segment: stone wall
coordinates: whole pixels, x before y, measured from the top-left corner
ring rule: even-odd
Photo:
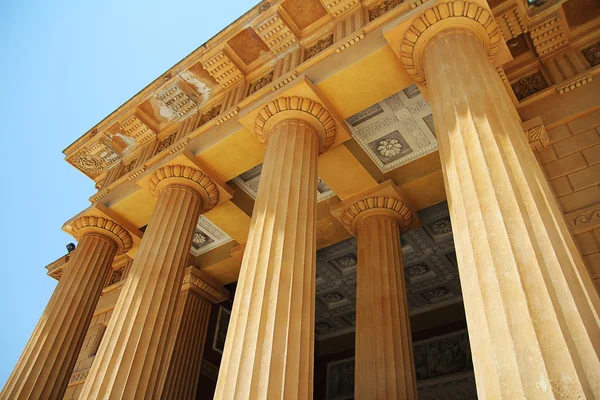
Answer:
[[[583,257],[587,268],[594,282],[596,288],[600,293],[600,109],[582,116],[548,130],[550,145],[538,152],[538,158],[549,180]]]

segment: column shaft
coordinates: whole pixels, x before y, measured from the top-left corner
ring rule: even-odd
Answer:
[[[583,399],[600,398],[600,349],[599,300],[547,182],[523,134],[518,115],[478,39],[464,31],[447,31],[432,40],[423,58],[433,111],[454,234],[479,396],[486,399]]]
[[[172,357],[168,365],[165,382],[161,399],[195,399],[200,375],[200,369],[210,313],[211,303],[193,291],[187,290],[181,293],[177,308],[174,324],[178,327],[176,335]]]
[[[199,194],[189,187],[172,183],[162,188],[139,249],[131,267],[130,273],[117,302],[114,312],[83,389],[81,397],[86,399],[157,398],[160,393],[158,374],[164,358],[170,357],[166,344],[169,330],[173,328],[174,312],[191,244],[192,234],[201,212],[202,200]]]
[[[382,399],[417,399],[416,380],[413,364],[412,344],[403,267],[398,223],[390,217],[377,215],[367,217],[357,228],[357,248],[358,252],[356,316],[355,383],[355,398],[359,400]]]
[[[296,120],[284,120],[274,126],[270,135],[249,235],[241,269],[216,390],[215,399],[312,399],[313,389],[314,315],[316,247],[316,195],[318,136],[309,124]]]
[[[63,398],[71,373],[84,340],[85,334],[117,251],[117,244],[111,239],[96,232],[83,235],[56,288],[17,364],[0,395],[1,399],[52,399]]]

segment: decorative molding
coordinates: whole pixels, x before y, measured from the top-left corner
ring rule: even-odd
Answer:
[[[537,151],[541,150],[549,145],[550,141],[545,127],[541,118],[537,117],[530,120],[523,122],[522,125],[525,135],[532,150]]]
[[[216,125],[220,125],[224,123],[232,118],[238,114],[240,110],[237,106],[222,115],[216,122]]]
[[[358,4],[360,4],[360,0],[321,0],[321,2],[332,16],[335,18],[340,16],[348,11]]]
[[[121,131],[128,136],[132,137],[140,144],[146,143],[151,139],[155,137],[155,132],[143,123],[136,115],[133,115],[124,121],[120,126]]]
[[[336,51],[338,53],[342,52],[347,49],[353,45],[357,43],[365,37],[365,32],[361,30],[350,38],[345,40],[344,42],[337,46]]]
[[[427,10],[419,16],[415,18],[410,26],[406,31],[401,48],[402,61],[407,72],[418,84],[426,84],[424,69],[421,61],[429,41],[434,37],[436,32],[447,29],[452,26],[438,23],[451,18],[460,18],[457,21],[462,29],[468,29],[477,33],[477,37],[482,40],[482,45],[491,60],[497,53],[501,38],[500,32],[494,19],[490,12],[476,4],[465,1],[453,1],[446,3],[438,4]]]
[[[504,83],[508,83],[508,79],[503,68],[500,66],[498,67],[496,67],[496,69],[498,73],[499,76],[503,82]]]
[[[174,154],[181,150],[185,148],[190,141],[190,138],[188,137],[181,140],[176,144],[170,148],[169,152],[170,154]]]
[[[201,215],[197,223],[193,236],[191,251],[191,255],[198,256],[231,241],[233,239],[216,225],[203,215]]]
[[[278,54],[284,51],[297,43],[297,38],[294,34],[277,13],[270,18],[256,27],[255,31],[261,38],[273,53]]]
[[[223,105],[219,104],[211,108],[207,111],[201,114],[201,115],[198,119],[196,127],[195,126],[196,129],[202,126],[218,116],[221,110],[222,106]]]
[[[158,145],[154,154],[156,155],[160,153],[164,150],[171,146],[175,141],[178,132],[174,132],[168,136],[164,139],[158,143]]]
[[[80,241],[81,237],[87,233],[108,231],[110,237],[116,239],[116,244],[118,248],[118,254],[125,253],[131,249],[133,243],[131,236],[127,230],[117,223],[109,219],[103,217],[85,216],[74,221],[70,224],[72,229],[73,235]]]
[[[581,52],[591,67],[596,67],[594,66],[600,65],[600,42],[596,42],[588,47],[581,50]]]
[[[83,147],[74,157],[68,160],[83,172],[93,178],[96,177],[120,161],[120,157],[111,147],[107,146],[101,138],[96,142],[88,147]]]
[[[274,71],[272,70],[267,74],[258,79],[250,84],[250,86],[248,90],[248,96],[258,91],[266,86],[273,81]]]
[[[571,232],[575,235],[595,229],[600,227],[600,204],[594,204],[594,205],[566,214],[566,218],[570,226]]]
[[[393,215],[397,221],[401,230],[404,231],[408,229],[412,222],[412,214],[408,207],[400,200],[387,197],[378,196],[376,197],[368,197],[358,201],[346,209],[342,217],[342,221],[346,229],[352,232],[356,235],[358,227],[361,221],[356,217],[363,216],[365,211],[379,210],[388,212],[393,211],[385,215]]]
[[[146,166],[142,166],[132,172],[128,177],[128,180],[132,180],[144,173],[146,169]]]
[[[223,87],[225,88],[243,79],[243,74],[231,60],[223,51],[222,50],[203,64],[204,69]]]
[[[155,94],[155,97],[159,104],[160,114],[166,117],[167,120],[176,120],[180,121],[186,118],[198,109],[201,101],[197,96],[183,90],[182,86],[179,81],[175,81],[169,86],[163,90]]]
[[[569,30],[563,25],[561,16],[557,15],[546,21],[530,29],[530,34],[537,53],[541,57],[546,55],[568,45],[569,43],[567,31]]]
[[[96,203],[97,202],[108,195],[110,191],[108,188],[106,188],[90,198],[90,200],[92,203]]]
[[[292,73],[283,77],[276,81],[276,82],[272,87],[272,91],[275,91],[295,80],[298,76],[296,72],[292,72]]]
[[[573,78],[564,83],[562,83],[556,87],[556,91],[561,95],[568,92],[578,88],[592,81],[592,74],[586,74],[582,76],[580,75]]]
[[[409,4],[411,9],[414,9],[420,6],[426,2],[428,1],[426,0],[409,0]]]
[[[315,56],[329,47],[333,44],[333,33],[324,38],[317,41],[314,45],[310,47],[305,50],[305,61]]]
[[[369,16],[369,21],[372,21],[390,11],[396,7],[403,3],[403,0],[384,0],[382,3],[369,10],[368,14]]]
[[[162,181],[168,181],[171,179],[183,179],[196,184],[203,189],[204,194],[202,195],[203,201],[203,210],[207,211],[211,209],[218,203],[219,197],[219,191],[217,186],[210,177],[199,170],[188,166],[178,165],[170,165],[157,169],[150,178],[149,185],[151,192],[156,197],[164,185]]]
[[[84,382],[89,374],[91,368],[89,368],[84,370],[75,372],[70,377],[68,385],[70,386],[72,385],[76,385]]]
[[[510,84],[517,99],[517,100],[521,101],[528,97],[548,88],[548,83],[540,70],[535,73],[522,77],[516,81]]]
[[[255,134],[261,143],[267,143],[269,133],[264,130],[267,123],[271,118],[281,112],[290,111],[297,111],[309,114],[316,118],[322,126],[324,133],[324,142],[321,146],[321,152],[325,152],[334,142],[336,133],[336,123],[329,111],[324,106],[317,102],[310,99],[294,96],[290,97],[282,97],[272,101],[265,105],[259,113],[256,119],[255,126]]]
[[[216,304],[225,301],[229,298],[229,292],[221,288],[219,288],[206,281],[203,277],[196,273],[194,268],[190,268],[183,277],[182,286],[189,285],[192,287],[206,299],[212,303]]]
[[[498,23],[505,40],[509,40],[515,38],[523,33],[527,32],[528,29],[523,16],[520,11],[518,7],[514,7],[495,19]]]

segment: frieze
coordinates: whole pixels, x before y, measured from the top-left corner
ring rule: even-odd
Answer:
[[[372,21],[380,17],[391,10],[403,3],[403,0],[385,0],[380,4],[369,11],[369,21]]]
[[[268,84],[272,82],[274,74],[274,71],[270,71],[268,74],[263,76],[259,79],[251,83],[248,91],[248,95],[250,95],[254,93],[268,85]]]
[[[548,84],[541,71],[536,72],[536,73],[523,77],[519,79],[515,82],[510,84],[513,90],[517,99],[517,100],[521,101],[528,97],[548,88]]]
[[[600,65],[600,42],[596,42],[590,46],[581,50],[582,53],[586,60],[590,65],[592,67],[596,67],[594,66]]]
[[[331,34],[326,37],[320,40],[314,45],[310,47],[305,50],[305,61],[315,56],[332,45],[333,43],[333,34]]]
[[[566,218],[569,224],[571,232],[575,235],[595,229],[600,227],[600,204],[594,204],[594,205],[566,214]]]

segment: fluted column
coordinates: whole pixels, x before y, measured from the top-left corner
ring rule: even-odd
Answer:
[[[333,140],[336,125],[321,104],[302,98],[283,98],[275,101],[264,108],[257,121],[257,135],[268,142],[248,240],[244,254],[214,399],[311,399],[313,392],[314,316],[316,245],[316,203],[317,163],[320,141],[322,152]]]
[[[164,363],[161,369],[166,372],[165,381],[161,397],[166,400],[175,399],[181,400],[190,399],[195,399],[200,375],[200,370],[207,332],[211,306],[224,301],[228,299],[228,291],[205,276],[196,267],[188,267],[184,277],[182,289],[175,313],[175,319],[174,324],[177,328],[171,346],[174,346],[172,356],[168,363]]]
[[[0,399],[57,399],[63,396],[83,342],[96,305],[111,268],[113,260],[116,254],[127,251],[131,248],[132,240],[128,232],[118,224],[104,218],[90,217],[83,217],[72,223],[73,230],[79,242],[51,298],[2,392]]]
[[[599,300],[547,182],[523,134],[519,117],[488,57],[493,55],[499,36],[495,23],[488,12],[473,4],[456,1],[435,6],[437,12],[424,15],[406,33],[403,51],[414,56],[408,64],[423,72],[422,81],[427,83],[434,116],[454,235],[479,397],[487,399],[600,399],[600,347]],[[441,16],[443,23],[435,20]]]
[[[193,231],[197,223],[200,213],[213,207],[218,202],[218,189],[210,178],[194,168],[177,165],[159,168],[150,179],[150,188],[158,198],[140,246],[130,270],[130,274],[121,292],[106,332],[83,388],[80,399],[113,399],[158,398],[161,390],[158,377],[162,363],[170,358],[167,342],[170,330],[174,329],[175,309],[191,244]]]
[[[417,399],[417,394],[412,349],[412,343],[400,239],[401,232],[408,230],[413,222],[412,213],[406,205],[401,194],[391,181],[386,181],[364,192],[351,197],[333,206],[331,212],[357,240],[358,257],[356,291],[355,399],[359,400],[382,399]]]

